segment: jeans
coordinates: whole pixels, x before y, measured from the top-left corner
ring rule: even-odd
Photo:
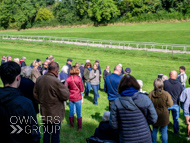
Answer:
[[[81,111],[82,105],[81,100],[77,101],[69,101],[69,106],[70,110],[69,113],[69,117],[73,117],[74,115],[74,104],[76,107],[77,118],[81,118]]]
[[[167,125],[163,127],[160,127],[160,129],[162,136],[162,143],[168,143],[168,138],[167,129]],[[157,143],[157,137],[158,127],[154,127],[153,125],[152,139],[152,143]]]
[[[86,82],[85,95],[85,96],[89,96],[89,93],[91,89],[91,83],[90,82]]]
[[[111,107],[112,107],[114,101],[109,101],[109,111],[111,111]]]
[[[56,123],[58,124],[52,123],[42,122],[44,123],[43,126],[44,133],[43,138],[43,143],[50,143],[50,137],[51,139],[51,143],[59,143],[60,141],[60,133],[61,123]]]
[[[92,86],[94,93],[94,104],[98,105],[98,99],[99,95],[98,91],[99,89],[99,85],[92,85]]]
[[[76,107],[74,103],[74,115],[76,112]],[[81,96],[83,96],[83,93],[81,93]],[[82,104],[81,105],[82,107]]]
[[[169,109],[169,113],[171,109],[172,113],[174,124],[173,122],[174,126],[174,133],[178,133],[177,134],[179,133],[179,113],[180,109],[179,105],[175,104],[174,105],[167,109]]]

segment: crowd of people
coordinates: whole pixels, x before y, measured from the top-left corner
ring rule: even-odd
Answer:
[[[12,59],[10,55],[2,57],[0,69],[0,76],[3,83],[4,87],[0,88],[0,133],[1,139],[7,142],[40,142],[40,127],[43,126],[43,143],[56,143],[60,142],[60,133],[61,125],[65,113],[66,101],[69,100],[69,113],[70,129],[74,128],[74,114],[77,114],[77,121],[78,131],[82,130],[82,112],[83,96],[89,96],[92,87],[94,94],[93,104],[98,106],[98,102],[101,79],[102,74],[99,59],[92,64],[88,58],[85,64],[81,63],[80,67],[77,62],[72,66],[72,59],[68,59],[59,72],[59,64],[55,61],[53,55],[49,55],[42,64],[40,59],[34,60],[29,66],[25,63],[26,57],[16,58]],[[93,136],[87,139],[89,143],[91,140],[99,142],[106,140],[110,142],[130,142],[157,143],[157,131],[160,129],[162,136],[162,143],[168,143],[168,138],[167,129],[170,122],[169,117],[170,111],[172,112],[174,133],[177,135],[179,134],[179,121],[180,105],[183,110],[187,126],[187,139],[190,140],[190,114],[189,110],[190,100],[190,88],[186,88],[187,75],[185,73],[185,66],[180,66],[178,75],[174,70],[169,73],[169,78],[165,75],[160,75],[153,81],[154,89],[149,93],[142,90],[143,85],[143,81],[137,79],[131,75],[131,69],[127,67],[124,71],[121,63],[114,67],[113,73],[111,73],[109,64],[107,65],[103,73],[104,89],[108,96],[109,105],[108,103],[109,111],[104,112],[102,119]],[[42,123],[38,124],[37,115],[40,111]],[[19,133],[15,132],[15,128],[22,129]]]

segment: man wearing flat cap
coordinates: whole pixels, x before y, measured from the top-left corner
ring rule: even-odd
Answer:
[[[68,76],[70,76],[70,72],[72,61],[73,60],[69,58],[68,60],[67,58],[67,63],[66,64],[68,67]]]

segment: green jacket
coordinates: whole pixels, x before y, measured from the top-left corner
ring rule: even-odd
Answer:
[[[85,82],[90,82],[89,75],[90,73],[88,69],[86,68],[85,67],[83,77]]]
[[[165,90],[157,91],[154,90],[150,92],[148,96],[151,100],[153,103],[156,110],[158,116],[158,120],[157,121],[153,126],[159,127],[163,127],[169,124],[169,115],[168,108],[172,106],[173,105],[173,101],[170,94],[166,91]]]

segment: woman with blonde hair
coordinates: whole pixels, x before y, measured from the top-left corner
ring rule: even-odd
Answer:
[[[35,84],[37,79],[37,78],[41,76],[41,75],[37,68],[38,68],[39,64],[35,59],[32,64],[33,66],[31,77],[32,80]]]
[[[158,142],[157,141],[157,136],[158,128],[160,128],[162,135],[162,141],[163,143],[167,143],[168,141],[167,127],[169,123],[169,115],[168,108],[172,106],[173,105],[173,101],[170,94],[164,90],[163,89],[164,84],[162,80],[163,79],[156,78],[158,79],[155,79],[153,84],[154,86],[154,90],[150,92],[148,96],[151,100],[154,105],[155,108],[158,116],[158,119],[156,123],[154,124],[153,124],[152,141],[154,143]]]
[[[73,106],[76,106],[77,119],[78,127],[78,131],[82,129],[82,122],[81,111],[82,107],[83,97],[81,94],[84,90],[82,79],[79,76],[79,71],[78,67],[74,66],[72,66],[70,71],[70,75],[67,79],[66,81],[68,85],[69,93],[70,91],[69,106],[70,110],[69,113],[70,127],[73,128],[74,128],[74,109],[75,107]]]
[[[99,82],[100,84],[99,77],[99,72],[98,68],[97,70],[98,66],[95,62],[93,65],[93,68],[90,72],[89,76],[90,82],[94,92],[94,104],[97,105],[98,105],[98,101],[99,93],[98,94],[99,86]]]
[[[14,61],[15,62],[20,66],[21,66],[19,58],[14,58],[13,62]]]
[[[68,66],[64,65],[61,70],[61,71],[58,76],[58,78],[60,81],[64,81],[62,80],[66,81],[68,77]]]

